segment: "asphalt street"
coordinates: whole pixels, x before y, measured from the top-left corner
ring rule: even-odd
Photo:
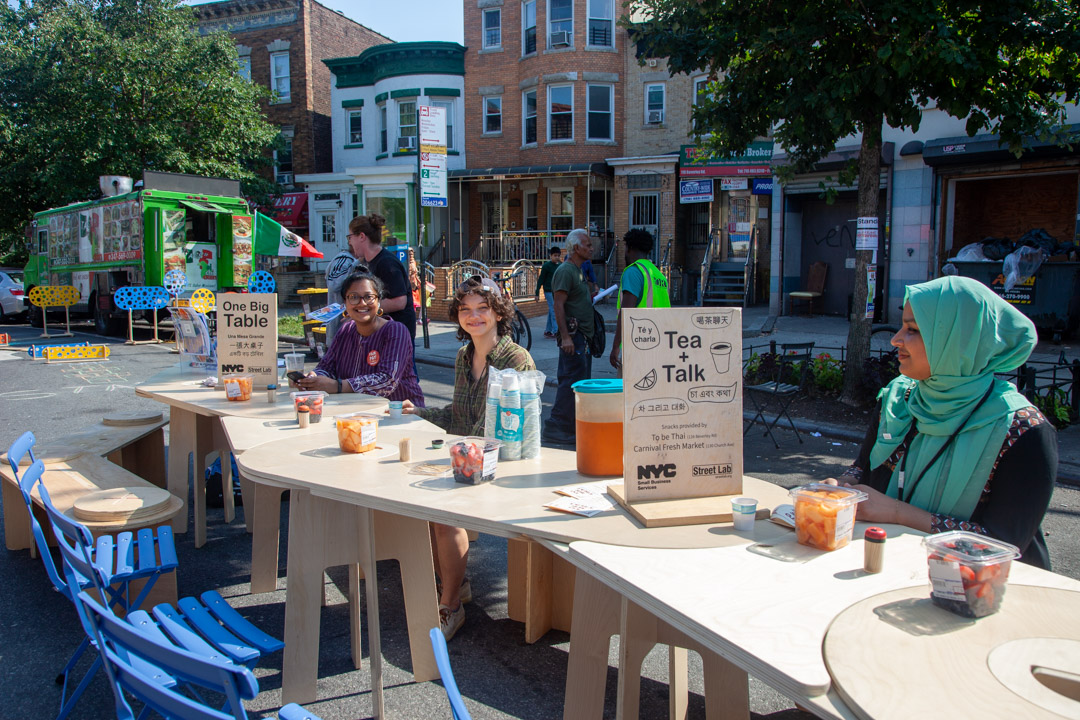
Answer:
[[[450,644],[451,663],[470,713],[479,720],[511,718],[545,719],[561,717],[569,636],[553,630],[533,646],[525,644],[523,626],[506,617],[506,542],[501,539],[483,535],[471,548],[469,567],[475,599],[467,608],[467,623]],[[133,386],[176,361],[166,346],[127,346],[111,340],[112,357],[108,362],[48,365],[29,361],[22,350],[0,350],[0,447],[6,448],[24,429],[34,430],[40,442],[58,438],[117,409],[161,409],[156,403],[135,397]],[[0,551],[0,707],[0,718],[53,718],[60,695],[53,678],[82,637],[73,608],[51,588],[38,559],[31,559],[27,551]],[[226,527],[220,508],[209,510],[207,545],[196,551],[190,533],[178,537],[180,596],[217,589],[248,618],[279,638],[283,634],[288,503],[283,506],[281,564],[277,592],[252,596],[248,591],[250,541],[241,518]],[[370,717],[366,638],[364,667],[357,672],[350,661],[345,568],[336,568],[327,575],[327,607],[323,610],[318,700],[307,707],[327,720]],[[440,684],[412,682],[403,613],[396,563],[384,562],[379,568],[386,715],[398,718],[450,717]],[[855,444],[826,437],[807,437],[801,446],[792,434],[781,434],[781,451],[756,432],[745,439],[745,472],[788,487],[836,474],[855,455]],[[1079,491],[1058,487],[1045,526],[1056,571],[1080,579],[1080,552],[1077,548]],[[666,653],[657,648],[645,661],[641,718],[667,717]],[[262,692],[247,704],[252,717],[271,717],[280,704],[280,655],[265,658],[255,672]],[[791,701],[755,680],[751,684],[753,717],[784,720],[804,717]],[[452,392],[453,370],[421,363],[420,373],[428,404],[448,404]],[[101,676],[90,687],[71,718],[105,718],[113,716],[112,695]],[[690,654],[690,717],[704,718],[700,660]],[[604,717],[615,717],[617,639],[612,641]],[[16,342],[37,336],[37,331],[26,327],[6,326]],[[549,387],[542,398],[548,408],[555,391]]]

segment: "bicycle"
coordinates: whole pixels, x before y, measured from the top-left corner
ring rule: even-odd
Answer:
[[[512,294],[508,285],[511,280],[523,274],[523,269],[505,277],[497,276],[492,278],[500,287],[514,308],[514,315],[511,325],[511,340],[527,350],[531,350],[532,337],[531,328],[527,318],[517,307]]]

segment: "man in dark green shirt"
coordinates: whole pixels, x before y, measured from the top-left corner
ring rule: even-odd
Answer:
[[[588,348],[588,341],[594,333],[593,310],[590,290],[581,270],[582,265],[592,255],[592,240],[587,231],[575,228],[567,236],[567,261],[559,265],[552,280],[552,287],[560,350],[558,368],[558,387],[552,409],[543,431],[543,442],[551,444],[576,446],[576,425],[574,392],[571,387],[575,382],[590,378],[592,357]]]
[[[544,336],[548,338],[555,338],[558,328],[555,318],[554,309],[554,298],[551,285],[551,281],[560,262],[562,251],[558,246],[551,246],[549,253],[550,259],[543,264],[537,282],[536,297],[538,301],[541,288],[543,289],[548,306],[548,317]]]

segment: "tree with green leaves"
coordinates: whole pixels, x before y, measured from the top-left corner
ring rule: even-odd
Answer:
[[[966,133],[993,132],[1018,156],[1027,138],[1069,140],[1056,134],[1080,91],[1080,4],[1069,0],[997,0],[993,4],[968,0],[698,0],[628,0],[632,30],[645,57],[667,57],[671,73],[705,70],[709,73],[708,95],[694,109],[694,118],[705,149],[725,156],[743,151],[756,137],[769,136],[789,154],[791,173],[808,171],[846,136],[862,135],[858,162],[840,173],[840,182],[849,184],[858,177],[858,217],[878,217],[882,127],[918,130],[924,109],[933,105],[956,118],[966,118]],[[856,282],[842,398],[854,404],[864,359],[869,355],[870,321],[862,318],[868,292],[866,282]],[[856,251],[856,278],[865,278],[871,250]]]
[[[235,44],[227,34],[198,35],[192,9],[175,0],[21,0],[18,6],[0,4],[0,185],[5,193],[0,208],[0,255],[22,245],[23,230],[35,212],[98,196],[98,175],[125,175],[140,178],[144,169],[241,179],[246,195],[265,199],[276,187],[258,174],[279,134],[266,120],[259,103],[269,92],[239,76]]]

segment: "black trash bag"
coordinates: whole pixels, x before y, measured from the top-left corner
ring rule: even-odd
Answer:
[[[1028,246],[1037,248],[1043,250],[1047,257],[1052,256],[1055,252],[1057,245],[1057,240],[1042,228],[1038,228],[1030,230],[1022,235],[1017,242],[1017,246]]]
[[[1014,250],[1014,244],[1007,238],[999,238],[987,237],[982,241],[983,247],[983,253],[987,260],[996,261],[1001,261]]]
[[[208,507],[220,508],[224,506],[222,487],[221,463],[219,457],[206,469],[205,478],[206,503]],[[238,467],[234,456],[230,453],[232,469],[232,478],[234,502],[235,508],[243,505]]]

